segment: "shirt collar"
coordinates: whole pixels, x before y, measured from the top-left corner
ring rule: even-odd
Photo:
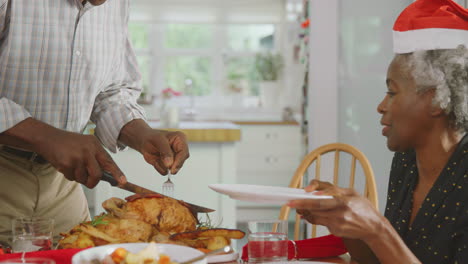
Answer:
[[[82,0],[75,0],[75,2],[76,6],[80,9],[83,8]]]
[[[79,10],[81,10],[86,11],[90,9],[94,6],[88,2],[86,2],[84,6],[82,3],[82,0],[75,0],[76,5]]]

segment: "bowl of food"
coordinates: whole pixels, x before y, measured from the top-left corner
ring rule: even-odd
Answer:
[[[204,255],[201,251],[186,246],[169,244],[145,243],[127,243],[123,244],[112,244],[90,248],[79,252],[72,257],[72,264],[138,264],[142,263],[149,264],[175,264],[189,260]],[[193,263],[198,264],[206,264],[207,262],[206,258]]]

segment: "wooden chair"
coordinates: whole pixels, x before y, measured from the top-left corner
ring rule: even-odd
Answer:
[[[348,153],[351,157],[350,177],[349,182],[349,188],[354,188],[356,169],[356,161],[360,162],[365,178],[365,184],[363,196],[368,198],[374,206],[378,209],[378,199],[376,185],[373,172],[370,163],[363,153],[356,148],[350,145],[341,143],[332,143],[319,147],[308,154],[305,157],[297,168],[289,185],[290,188],[304,188],[304,175],[305,173],[312,163],[315,163],[315,179],[320,180],[321,164],[323,155],[334,151],[334,167],[333,184],[339,186],[338,180],[340,164],[340,152]],[[295,240],[299,239],[300,225],[301,220],[299,215],[296,213],[294,233],[294,238]],[[281,209],[279,219],[287,220],[291,209],[285,205]],[[317,232],[315,224],[312,228],[312,237],[315,237]]]

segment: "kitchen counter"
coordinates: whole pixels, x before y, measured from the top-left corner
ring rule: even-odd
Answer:
[[[187,137],[188,142],[233,142],[240,141],[241,137],[241,129],[239,125],[232,122],[222,121],[183,121],[179,123],[179,127],[175,128],[171,128],[163,127],[159,121],[153,121],[148,121],[148,123],[152,128],[171,131],[180,131],[184,133]],[[90,123],[87,128],[85,133],[90,134],[94,134],[94,124]]]
[[[221,122],[194,121],[180,122],[179,127],[175,128],[166,128],[162,126],[160,122],[156,121],[149,121],[148,124],[154,128],[172,131],[180,131],[186,134],[188,142],[229,142],[240,141],[241,137],[241,133],[240,126],[236,124],[229,122]]]
[[[296,121],[234,121],[232,122],[238,125],[298,125],[300,124]]]

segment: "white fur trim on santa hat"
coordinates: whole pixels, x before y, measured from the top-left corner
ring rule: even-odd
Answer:
[[[428,29],[422,29],[406,31],[393,31],[393,49],[395,53],[400,54],[413,52],[417,50],[453,49],[456,48],[460,45],[463,45],[468,48],[468,30],[464,30],[441,28],[430,28]]]

